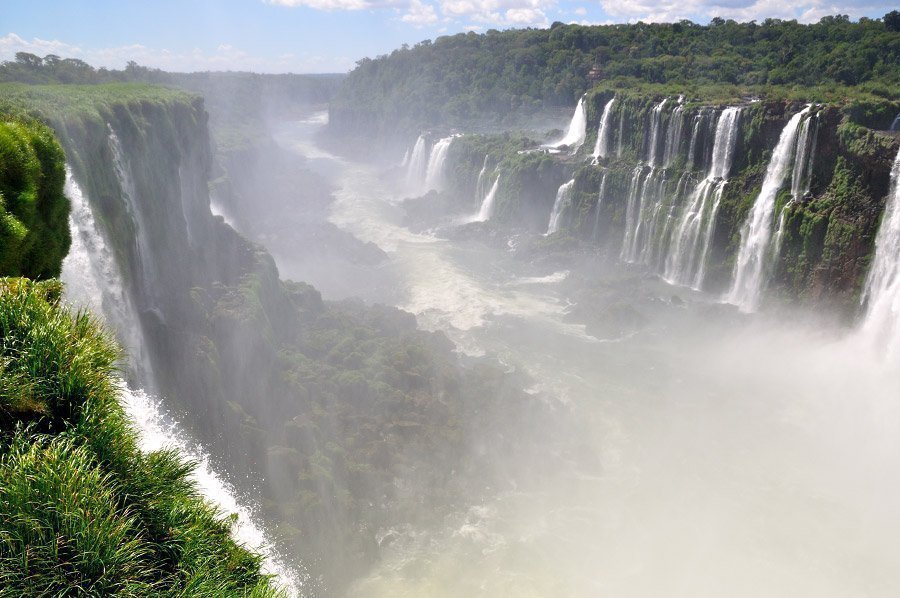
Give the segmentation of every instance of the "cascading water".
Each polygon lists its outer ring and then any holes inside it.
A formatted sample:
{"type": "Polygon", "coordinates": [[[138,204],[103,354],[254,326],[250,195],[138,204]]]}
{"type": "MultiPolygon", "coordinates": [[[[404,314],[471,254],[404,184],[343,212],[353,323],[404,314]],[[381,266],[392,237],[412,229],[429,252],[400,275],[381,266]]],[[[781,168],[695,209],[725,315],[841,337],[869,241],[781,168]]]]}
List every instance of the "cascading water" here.
{"type": "Polygon", "coordinates": [[[575,182],[574,178],[559,187],[551,213],[547,231],[544,236],[555,233],[559,228],[563,217],[571,202],[572,196],[572,191],[575,182]]]}
{"type": "Polygon", "coordinates": [[[400,166],[402,168],[406,168],[409,162],[410,156],[410,149],[408,148],[405,152],[402,160],[400,166]]]}
{"type": "Polygon", "coordinates": [[[425,191],[432,190],[439,190],[443,188],[445,183],[445,178],[444,169],[449,148],[456,136],[448,136],[437,141],[432,148],[428,160],[425,177],[425,191]]]}
{"type": "Polygon", "coordinates": [[[621,158],[623,153],[624,147],[624,129],[626,110],[624,104],[620,109],[620,115],[618,127],[617,138],[617,145],[616,154],[617,158],[621,158]]]}
{"type": "Polygon", "coordinates": [[[585,141],[587,120],[584,105],[584,97],[582,96],[578,102],[568,128],[567,132],[563,138],[553,143],[547,145],[546,147],[556,149],[566,146],[573,154],[577,151],[585,141]]]}
{"type": "Polygon", "coordinates": [[[755,200],[748,218],[741,230],[741,243],[733,275],[733,283],[725,297],[725,301],[736,305],[743,311],[753,311],[757,308],[767,276],[767,259],[769,254],[776,195],[781,188],[791,167],[800,123],[812,108],[808,105],[788,121],[781,134],[767,168],[761,191],[755,200]]]}
{"type": "Polygon", "coordinates": [[[489,220],[493,215],[496,195],[499,187],[500,176],[498,175],[490,189],[482,201],[479,211],[472,221],[475,222],[484,222],[489,220]]]}
{"type": "MultiPolygon", "coordinates": [[[[113,328],[129,354],[128,373],[134,385],[155,388],[144,335],[133,303],[126,289],[113,253],[94,217],[89,202],[67,166],[65,192],[71,203],[70,222],[72,241],[69,254],[63,262],[61,278],[65,284],[67,301],[79,307],[88,308],[102,317],[113,328]]],[[[233,488],[213,471],[205,454],[188,446],[182,432],[172,425],[165,424],[160,405],[142,390],[132,390],[122,382],[121,389],[123,406],[138,430],[142,450],[151,451],[166,447],[175,447],[185,459],[199,463],[193,475],[201,494],[225,514],[237,514],[237,521],[233,529],[234,538],[240,543],[264,556],[263,572],[273,576],[289,596],[300,596],[301,583],[271,549],[271,543],[255,520],[252,511],[239,503],[233,488]]],[[[129,192],[121,153],[114,152],[115,167],[123,182],[123,193],[129,192]]],[[[121,152],[121,146],[111,140],[112,147],[121,152]]]]}
{"type": "Polygon", "coordinates": [[[210,462],[209,456],[201,449],[186,442],[184,432],[166,416],[160,401],[151,397],[141,390],[132,390],[122,383],[120,390],[124,409],[137,429],[140,448],[147,452],[175,448],[183,458],[197,464],[190,476],[201,494],[223,514],[237,515],[231,531],[235,541],[252,551],[263,556],[261,570],[264,574],[273,576],[276,583],[289,597],[301,597],[302,581],[272,549],[272,543],[265,531],[257,522],[253,510],[241,502],[233,486],[217,473],[210,462]]]}
{"type": "Polygon", "coordinates": [[[688,285],[698,288],[702,286],[713,227],[722,195],[731,167],[736,141],[741,109],[736,107],[729,107],[722,112],[717,122],[710,167],[706,176],[697,186],[686,203],[678,222],[667,258],[664,276],[667,281],[674,284],[688,285]]]}
{"type": "Polygon", "coordinates": [[[878,350],[884,350],[890,360],[896,360],[900,354],[900,151],[898,151],[891,173],[891,183],[887,203],[876,240],[876,247],[874,261],[868,276],[862,299],[867,306],[860,330],[863,337],[871,341],[878,350]]]}
{"type": "Polygon", "coordinates": [[[678,153],[681,143],[684,127],[684,107],[682,103],[683,98],[679,98],[679,104],[673,112],[668,127],[663,159],[663,166],[667,168],[672,165],[678,153]]]}
{"type": "Polygon", "coordinates": [[[597,138],[592,156],[595,160],[601,158],[607,157],[609,153],[609,136],[611,127],[610,124],[612,109],[615,103],[615,98],[611,98],[606,104],[603,111],[598,129],[597,138]]]}
{"type": "Polygon", "coordinates": [[[606,186],[608,171],[604,171],[602,175],[598,194],[598,198],[595,210],[595,219],[592,233],[592,237],[595,242],[599,240],[600,215],[606,191],[606,186]]]}
{"type": "Polygon", "coordinates": [[[484,185],[484,181],[487,170],[489,158],[489,155],[486,154],[483,161],[483,165],[479,173],[476,181],[475,192],[477,197],[484,197],[485,192],[484,185]]]}
{"type": "Polygon", "coordinates": [[[811,176],[816,147],[818,130],[818,113],[802,121],[799,129],[797,146],[793,169],[791,191],[793,201],[800,201],[810,189],[811,176]]]}
{"type": "Polygon", "coordinates": [[[669,98],[665,98],[651,110],[651,115],[650,134],[646,161],[653,167],[658,166],[658,146],[659,134],[661,126],[662,114],[666,104],[669,98]]]}
{"type": "Polygon", "coordinates": [[[407,184],[410,188],[419,188],[423,183],[426,174],[426,170],[428,162],[427,143],[424,136],[420,135],[417,139],[414,145],[408,161],[406,178],[407,184]]]}
{"type": "Polygon", "coordinates": [[[66,284],[66,298],[69,302],[103,316],[109,326],[116,331],[117,337],[129,357],[126,369],[129,379],[148,388],[157,388],[149,364],[149,353],[143,341],[144,337],[134,304],[123,285],[120,271],[104,235],[99,228],[84,194],[67,164],[66,169],[65,194],[71,203],[69,222],[72,239],[70,251],[62,265],[61,279],[66,284]]]}
{"type": "Polygon", "coordinates": [[[143,285],[145,299],[153,296],[161,287],[157,269],[151,258],[150,244],[146,231],[149,230],[145,223],[142,212],[135,204],[137,193],[125,155],[120,140],[111,125],[107,124],[109,133],[108,141],[113,157],[113,164],[124,202],[130,217],[135,226],[135,245],[137,252],[136,258],[141,272],[140,281],[143,285]]]}

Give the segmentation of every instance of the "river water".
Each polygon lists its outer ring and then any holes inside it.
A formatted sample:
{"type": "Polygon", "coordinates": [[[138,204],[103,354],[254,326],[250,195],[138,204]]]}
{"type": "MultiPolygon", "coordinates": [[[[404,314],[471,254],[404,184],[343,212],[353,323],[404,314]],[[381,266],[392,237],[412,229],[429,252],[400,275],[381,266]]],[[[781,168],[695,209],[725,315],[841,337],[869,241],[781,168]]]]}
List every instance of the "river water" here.
{"type": "Polygon", "coordinates": [[[860,337],[816,317],[748,316],[699,293],[674,287],[635,272],[597,269],[602,301],[626,303],[648,322],[633,334],[607,338],[592,335],[569,315],[580,275],[572,269],[541,268],[506,251],[470,242],[455,242],[404,228],[400,185],[377,168],[334,156],[316,145],[313,137],[328,121],[322,112],[305,120],[285,125],[276,140],[309,159],[309,165],[337,185],[330,221],[361,240],[375,243],[391,257],[385,275],[395,277],[392,294],[357,292],[368,300],[388,301],[415,314],[421,328],[445,331],[463,353],[487,356],[532,376],[534,399],[561,401],[578,423],[596,467],[574,465],[542,484],[503,493],[426,528],[381,530],[383,561],[349,592],[358,597],[564,596],[900,596],[900,372],[860,337]]]}

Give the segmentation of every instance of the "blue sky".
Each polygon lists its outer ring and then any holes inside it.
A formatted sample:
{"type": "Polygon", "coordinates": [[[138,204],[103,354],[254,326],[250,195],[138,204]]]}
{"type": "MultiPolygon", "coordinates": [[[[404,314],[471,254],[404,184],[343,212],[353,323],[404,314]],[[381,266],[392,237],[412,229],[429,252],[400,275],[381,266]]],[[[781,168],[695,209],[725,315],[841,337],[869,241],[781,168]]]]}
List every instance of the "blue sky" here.
{"type": "Polygon", "coordinates": [[[10,60],[17,51],[81,58],[94,65],[121,68],[130,59],[147,66],[179,71],[204,70],[253,70],[261,72],[334,72],[350,70],[359,58],[386,53],[404,43],[413,44],[421,40],[469,30],[478,31],[516,27],[547,27],[552,21],[591,23],[692,20],[703,24],[715,15],[743,21],[771,17],[813,22],[830,13],[877,18],[896,7],[886,0],[851,0],[837,5],[828,0],[600,0],[585,2],[562,0],[81,0],[0,0],[0,60],[10,60]]]}

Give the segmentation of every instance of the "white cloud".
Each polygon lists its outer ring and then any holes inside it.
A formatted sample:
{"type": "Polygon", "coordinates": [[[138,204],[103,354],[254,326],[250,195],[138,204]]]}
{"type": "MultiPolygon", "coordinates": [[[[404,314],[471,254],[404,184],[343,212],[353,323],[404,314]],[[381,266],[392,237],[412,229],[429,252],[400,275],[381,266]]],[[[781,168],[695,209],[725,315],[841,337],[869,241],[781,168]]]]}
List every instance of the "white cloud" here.
{"type": "Polygon", "coordinates": [[[685,19],[704,21],[716,16],[743,21],[757,20],[761,21],[767,18],[795,19],[801,22],[816,22],[826,15],[845,14],[852,18],[891,11],[891,4],[879,0],[862,2],[850,0],[839,6],[824,0],[801,0],[797,2],[787,2],[779,0],[600,0],[600,4],[607,15],[631,21],[641,20],[648,22],[669,22],[685,19]]]}
{"type": "Polygon", "coordinates": [[[545,11],[555,5],[555,0],[440,0],[440,7],[442,14],[451,18],[477,23],[502,26],[545,26],[549,24],[545,11]]]}
{"type": "Polygon", "coordinates": [[[407,13],[401,17],[401,21],[412,24],[419,27],[436,23],[438,19],[434,6],[424,3],[420,0],[411,0],[407,13]]]}
{"type": "Polygon", "coordinates": [[[372,3],[367,0],[268,0],[268,4],[290,7],[307,7],[319,10],[331,11],[336,10],[360,10],[372,7],[372,3]]]}
{"type": "Polygon", "coordinates": [[[583,7],[578,7],[573,11],[575,15],[583,16],[587,15],[587,11],[588,10],[583,7]]]}
{"type": "Polygon", "coordinates": [[[178,52],[136,44],[106,48],[85,48],[57,40],[45,40],[38,38],[27,40],[14,33],[0,37],[0,61],[13,60],[16,52],[27,52],[41,56],[55,54],[63,58],[78,58],[94,66],[120,69],[132,60],[143,66],[177,72],[216,70],[251,70],[257,72],[294,72],[301,73],[346,71],[353,67],[354,60],[346,56],[330,57],[310,53],[292,54],[283,54],[273,57],[253,55],[229,44],[221,44],[211,51],[195,48],[191,50],[178,52]]]}

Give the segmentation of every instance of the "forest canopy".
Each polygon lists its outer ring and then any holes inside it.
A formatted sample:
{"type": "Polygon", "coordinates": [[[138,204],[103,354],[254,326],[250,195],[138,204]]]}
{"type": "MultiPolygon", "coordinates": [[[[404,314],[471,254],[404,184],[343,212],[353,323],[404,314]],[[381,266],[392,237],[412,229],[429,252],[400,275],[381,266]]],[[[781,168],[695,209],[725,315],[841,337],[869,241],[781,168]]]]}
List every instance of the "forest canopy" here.
{"type": "Polygon", "coordinates": [[[388,55],[359,61],[332,103],[332,121],[337,129],[362,131],[398,120],[412,130],[437,124],[458,124],[479,117],[499,117],[511,113],[532,113],[548,107],[573,106],[578,97],[600,81],[631,81],[676,85],[736,85],[757,91],[768,86],[864,86],[868,91],[884,96],[897,95],[900,85],[900,13],[893,11],[881,19],[861,18],[857,23],[842,15],[824,17],[813,25],[775,19],[744,23],[715,18],[706,26],[690,22],[593,26],[554,24],[548,29],[528,29],[459,34],[400,48],[388,55]]]}

